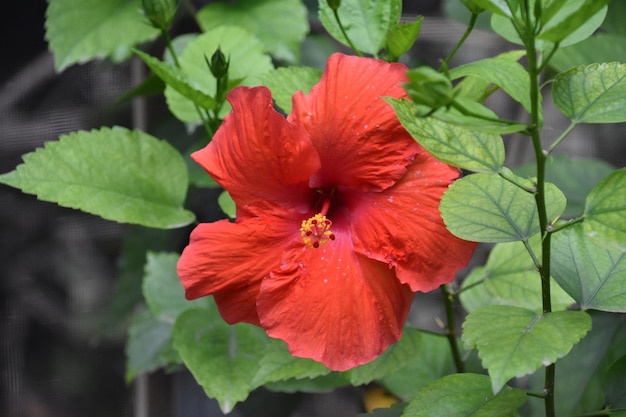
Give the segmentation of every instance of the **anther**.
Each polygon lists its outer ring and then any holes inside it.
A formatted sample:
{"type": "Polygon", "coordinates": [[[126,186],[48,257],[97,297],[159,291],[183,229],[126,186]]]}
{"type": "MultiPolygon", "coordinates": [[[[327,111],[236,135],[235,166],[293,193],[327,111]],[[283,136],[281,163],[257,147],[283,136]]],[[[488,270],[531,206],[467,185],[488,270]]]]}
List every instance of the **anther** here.
{"type": "Polygon", "coordinates": [[[301,235],[305,244],[314,248],[318,248],[325,245],[331,240],[335,240],[335,236],[330,229],[332,222],[319,212],[318,214],[308,219],[302,221],[300,229],[301,235]]]}

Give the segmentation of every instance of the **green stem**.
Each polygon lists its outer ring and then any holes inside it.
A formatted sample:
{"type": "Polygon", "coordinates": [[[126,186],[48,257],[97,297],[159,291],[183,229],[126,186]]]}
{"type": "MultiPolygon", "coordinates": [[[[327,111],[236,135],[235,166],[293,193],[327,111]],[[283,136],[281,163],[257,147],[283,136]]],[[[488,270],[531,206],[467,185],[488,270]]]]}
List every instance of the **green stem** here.
{"type": "Polygon", "coordinates": [[[568,227],[572,225],[583,221],[584,220],[584,216],[574,218],[567,221],[568,222],[561,223],[555,226],[550,225],[548,226],[548,230],[551,234],[568,227]]]}
{"type": "Polygon", "coordinates": [[[348,35],[343,25],[339,16],[338,11],[337,9],[333,9],[333,13],[336,21],[339,27],[349,46],[358,56],[363,57],[363,56],[362,52],[358,49],[356,47],[351,40],[348,35]]]}
{"type": "Polygon", "coordinates": [[[575,122],[571,122],[569,126],[565,130],[555,141],[550,147],[548,150],[549,154],[553,152],[554,150],[565,138],[577,125],[577,123],[575,122]]]}
{"type": "Polygon", "coordinates": [[[545,69],[545,68],[559,47],[559,43],[556,43],[548,55],[542,62],[538,70],[539,73],[545,69]]]}
{"type": "Polygon", "coordinates": [[[449,105],[454,108],[460,112],[464,115],[476,118],[482,120],[486,121],[510,126],[515,125],[519,125],[520,123],[516,121],[491,117],[470,111],[457,102],[453,100],[449,105]]]}
{"type": "Polygon", "coordinates": [[[440,66],[439,71],[447,70],[449,64],[452,59],[460,48],[462,46],[473,30],[479,14],[472,13],[470,20],[466,29],[464,33],[460,39],[452,50],[448,55],[442,62],[440,66]]]}
{"type": "MultiPolygon", "coordinates": [[[[537,54],[534,33],[529,33],[523,37],[527,54],[530,83],[531,117],[531,126],[529,130],[535,153],[537,176],[537,188],[535,197],[542,239],[541,266],[538,268],[541,280],[543,313],[546,314],[552,311],[551,302],[550,273],[551,239],[551,235],[548,231],[548,220],[545,193],[547,152],[542,149],[539,131],[540,121],[540,115],[539,66],[537,60],[537,54]]],[[[544,401],[546,417],[555,417],[554,389],[555,383],[555,364],[546,366],[544,385],[545,400],[544,401]]],[[[522,6],[525,11],[525,23],[527,28],[531,28],[529,5],[528,0],[524,0],[522,6]]]]}
{"type": "Polygon", "coordinates": [[[540,398],[545,398],[545,394],[543,393],[535,393],[537,392],[526,391],[526,393],[528,396],[540,398]]]}
{"type": "Polygon", "coordinates": [[[444,299],[446,315],[446,324],[444,330],[449,343],[457,372],[461,373],[465,372],[465,364],[461,356],[457,340],[455,327],[454,304],[454,298],[447,284],[440,286],[444,299]]]}
{"type": "MultiPolygon", "coordinates": [[[[181,67],[177,54],[173,46],[171,39],[167,30],[161,30],[161,34],[166,44],[166,47],[172,56],[175,63],[176,67],[180,69],[181,67]]],[[[205,130],[209,138],[212,138],[214,134],[214,130],[210,127],[209,121],[210,117],[204,114],[199,106],[195,102],[194,105],[195,109],[198,115],[201,120],[205,130]]]]}

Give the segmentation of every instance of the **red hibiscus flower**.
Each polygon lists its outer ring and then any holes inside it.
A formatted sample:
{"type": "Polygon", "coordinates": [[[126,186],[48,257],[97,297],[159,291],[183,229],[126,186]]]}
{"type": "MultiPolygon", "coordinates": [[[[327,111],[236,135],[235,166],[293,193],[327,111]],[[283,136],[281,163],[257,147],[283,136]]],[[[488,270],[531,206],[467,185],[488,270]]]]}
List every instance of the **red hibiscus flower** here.
{"type": "Polygon", "coordinates": [[[267,88],[236,87],[227,97],[233,109],[207,147],[191,155],[231,195],[237,206],[236,223],[225,220],[199,225],[193,232],[177,266],[188,300],[212,294],[224,319],[229,323],[246,322],[260,326],[272,337],[284,340],[293,355],[315,359],[333,370],[345,370],[373,360],[399,338],[416,291],[429,291],[454,279],[456,271],[466,265],[476,245],[451,236],[441,220],[438,205],[442,194],[460,171],[437,160],[420,147],[401,126],[391,106],[382,97],[406,97],[401,83],[405,81],[406,66],[372,59],[335,54],[330,57],[321,80],[308,95],[298,92],[293,96],[293,110],[286,119],[273,108],[271,94],[267,88]]]}

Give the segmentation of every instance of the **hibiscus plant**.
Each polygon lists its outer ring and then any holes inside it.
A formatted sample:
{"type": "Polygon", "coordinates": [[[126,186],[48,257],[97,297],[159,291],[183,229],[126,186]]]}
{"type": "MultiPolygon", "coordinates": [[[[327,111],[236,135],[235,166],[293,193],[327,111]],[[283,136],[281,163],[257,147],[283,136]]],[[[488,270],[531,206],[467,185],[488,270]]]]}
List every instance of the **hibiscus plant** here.
{"type": "Polygon", "coordinates": [[[185,139],[161,140],[139,128],[110,127],[69,133],[27,155],[14,171],[0,175],[0,182],[49,201],[132,226],[133,249],[122,253],[126,263],[140,251],[144,267],[125,284],[144,289],[127,332],[127,379],[158,369],[187,369],[226,413],[258,387],[292,391],[376,384],[391,393],[398,403],[372,416],[626,416],[626,169],[588,158],[574,158],[558,152],[578,125],[626,122],[626,33],[621,23],[626,16],[624,2],[604,0],[451,0],[469,16],[466,28],[455,47],[443,52],[437,67],[419,65],[410,57],[418,49],[422,17],[402,21],[401,0],[323,0],[307,6],[299,0],[244,0],[210,2],[198,10],[190,0],[48,0],[47,37],[58,70],[96,58],[141,60],[151,72],[130,98],[156,85],[172,115],[186,127],[185,139]],[[479,18],[486,18],[494,34],[510,42],[506,53],[453,65],[479,18]],[[310,18],[322,24],[327,58],[320,68],[304,65],[310,18]],[[430,314],[415,295],[434,291],[440,295],[442,313],[430,328],[420,328],[409,317],[430,314]],[[534,150],[532,162],[522,167],[505,164],[512,141],[524,141],[534,150]],[[519,119],[504,118],[488,99],[496,92],[522,110],[519,119]],[[190,209],[190,194],[203,197],[199,207],[219,204],[225,216],[209,220],[204,211],[190,209]],[[559,133],[542,109],[551,102],[569,122],[559,133]],[[197,33],[174,31],[171,26],[186,14],[197,26],[197,33]],[[170,249],[157,251],[147,229],[161,229],[170,249]]]}

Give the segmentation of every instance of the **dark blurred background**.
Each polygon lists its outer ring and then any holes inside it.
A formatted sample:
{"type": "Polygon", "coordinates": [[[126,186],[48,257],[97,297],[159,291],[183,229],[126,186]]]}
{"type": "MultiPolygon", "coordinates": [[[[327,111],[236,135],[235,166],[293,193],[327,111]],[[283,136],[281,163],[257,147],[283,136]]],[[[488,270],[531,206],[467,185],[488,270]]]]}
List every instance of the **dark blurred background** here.
{"type": "MultiPolygon", "coordinates": [[[[220,416],[215,403],[204,398],[202,391],[187,373],[144,375],[133,385],[125,383],[125,327],[137,293],[138,285],[120,286],[122,275],[132,274],[133,269],[120,257],[122,245],[132,245],[132,236],[146,232],[47,203],[0,184],[0,417],[71,417],[96,416],[175,417],[220,416]],[[126,293],[126,305],[110,306],[115,291],[126,293]]],[[[118,104],[117,100],[143,78],[141,65],[135,62],[114,65],[105,61],[72,66],[60,74],[56,73],[44,37],[45,0],[31,0],[27,2],[3,2],[0,30],[2,64],[0,68],[0,174],[12,170],[21,162],[21,156],[66,133],[109,125],[142,126],[171,136],[183,131],[180,123],[171,120],[157,124],[151,123],[165,113],[162,101],[118,104]]],[[[254,405],[269,401],[282,404],[284,411],[272,410],[273,416],[351,416],[362,412],[361,388],[346,388],[333,393],[288,396],[263,392],[253,394],[249,402],[235,410],[233,416],[262,415],[254,405]]],[[[406,18],[419,14],[427,16],[411,59],[436,66],[462,34],[464,26],[444,16],[459,1],[416,0],[404,2],[406,18]]],[[[569,140],[565,151],[575,155],[595,155],[619,166],[625,165],[623,132],[611,127],[593,126],[577,132],[579,140],[569,140]]],[[[479,30],[471,36],[455,63],[491,56],[511,47],[488,32],[479,30]]],[[[159,249],[176,250],[185,243],[188,229],[169,234],[153,231],[159,249]]],[[[522,141],[509,143],[509,164],[519,164],[528,160],[530,151],[522,141]]],[[[411,317],[414,324],[433,327],[433,317],[439,314],[437,301],[420,294],[420,304],[432,308],[432,316],[411,317]]],[[[565,121],[546,103],[546,118],[551,117],[550,128],[559,133],[565,121]]],[[[509,103],[502,103],[500,116],[515,118],[519,109],[509,103]]],[[[189,207],[200,209],[203,193],[190,194],[189,207]]],[[[203,221],[219,214],[217,207],[210,207],[201,214],[203,221]]],[[[177,30],[185,31],[185,20],[177,23],[177,30]]],[[[312,31],[321,31],[320,25],[312,21],[312,31]]],[[[317,1],[306,1],[313,11],[317,1]]],[[[135,281],[141,280],[140,270],[135,281]]]]}

